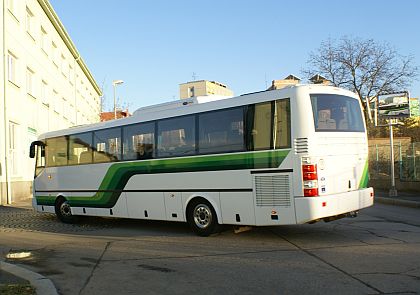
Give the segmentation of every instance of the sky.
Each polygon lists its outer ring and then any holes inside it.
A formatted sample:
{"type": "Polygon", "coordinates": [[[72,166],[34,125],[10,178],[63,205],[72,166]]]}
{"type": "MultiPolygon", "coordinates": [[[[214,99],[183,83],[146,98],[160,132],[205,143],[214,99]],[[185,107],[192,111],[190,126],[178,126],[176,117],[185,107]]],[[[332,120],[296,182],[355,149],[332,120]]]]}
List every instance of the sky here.
{"type": "MultiPolygon", "coordinates": [[[[49,0],[104,94],[104,110],[113,109],[113,80],[124,80],[117,88],[118,104],[133,113],[137,108],[178,99],[179,95],[179,84],[194,80],[214,80],[227,85],[237,95],[264,90],[276,79],[282,79],[290,74],[303,78],[302,69],[306,68],[310,52],[316,51],[322,42],[329,38],[336,39],[345,36],[358,37],[388,43],[401,55],[414,57],[414,64],[420,67],[420,0],[354,0],[350,1],[324,0],[313,1],[309,0],[294,1],[268,0],[223,0],[203,1],[181,0],[175,1],[113,0],[49,0]]],[[[409,89],[412,97],[420,97],[420,75],[409,89]]]]}

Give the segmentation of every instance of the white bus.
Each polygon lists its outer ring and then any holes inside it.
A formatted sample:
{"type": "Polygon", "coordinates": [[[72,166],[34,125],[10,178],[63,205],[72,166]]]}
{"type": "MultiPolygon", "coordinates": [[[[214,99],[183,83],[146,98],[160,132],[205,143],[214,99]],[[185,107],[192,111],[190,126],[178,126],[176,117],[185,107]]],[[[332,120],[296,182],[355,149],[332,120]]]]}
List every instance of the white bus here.
{"type": "Polygon", "coordinates": [[[230,98],[196,97],[139,109],[131,117],[42,134],[31,146],[31,156],[36,158],[36,168],[33,189],[33,207],[40,212],[56,213],[62,222],[73,222],[77,216],[100,216],[188,222],[194,232],[203,237],[213,233],[220,224],[260,226],[312,223],[320,220],[329,221],[350,215],[373,204],[373,189],[368,187],[368,151],[366,129],[359,102],[354,93],[330,86],[312,85],[298,85],[278,90],[266,91],[230,98]]]}

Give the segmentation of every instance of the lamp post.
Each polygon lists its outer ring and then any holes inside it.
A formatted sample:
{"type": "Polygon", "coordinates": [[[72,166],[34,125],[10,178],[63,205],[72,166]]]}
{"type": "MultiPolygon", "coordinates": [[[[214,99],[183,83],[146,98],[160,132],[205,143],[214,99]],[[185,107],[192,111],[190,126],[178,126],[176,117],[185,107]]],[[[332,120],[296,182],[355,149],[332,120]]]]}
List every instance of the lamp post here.
{"type": "Polygon", "coordinates": [[[399,122],[396,120],[389,119],[387,124],[385,125],[378,125],[378,127],[389,127],[390,135],[390,167],[391,187],[389,190],[389,196],[392,197],[397,197],[398,193],[395,184],[395,172],[394,155],[394,151],[393,130],[393,126],[400,125],[404,125],[403,123],[399,122]]]}
{"type": "Polygon", "coordinates": [[[122,80],[115,80],[111,83],[113,84],[114,94],[114,119],[118,118],[117,117],[116,112],[116,86],[125,82],[122,80]]]}

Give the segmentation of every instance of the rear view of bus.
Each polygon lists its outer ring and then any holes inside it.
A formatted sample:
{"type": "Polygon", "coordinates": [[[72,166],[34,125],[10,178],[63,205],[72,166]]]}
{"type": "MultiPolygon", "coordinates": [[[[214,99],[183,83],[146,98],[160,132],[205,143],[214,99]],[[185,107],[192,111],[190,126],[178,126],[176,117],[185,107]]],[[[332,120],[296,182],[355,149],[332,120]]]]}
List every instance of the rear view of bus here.
{"type": "Polygon", "coordinates": [[[300,172],[300,181],[295,182],[295,191],[301,191],[303,196],[295,197],[296,223],[314,222],[320,220],[329,221],[348,216],[355,216],[358,210],[373,205],[373,189],[367,187],[368,181],[368,150],[366,129],[359,101],[357,97],[351,92],[338,88],[313,85],[297,89],[296,102],[295,122],[302,122],[294,125],[294,150],[296,157],[294,170],[300,172]]]}

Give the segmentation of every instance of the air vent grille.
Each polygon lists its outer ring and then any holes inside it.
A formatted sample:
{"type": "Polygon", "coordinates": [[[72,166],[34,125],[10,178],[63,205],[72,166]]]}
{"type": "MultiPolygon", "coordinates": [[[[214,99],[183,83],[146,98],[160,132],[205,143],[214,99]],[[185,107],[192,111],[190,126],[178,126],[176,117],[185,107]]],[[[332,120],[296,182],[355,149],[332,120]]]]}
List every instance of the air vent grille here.
{"type": "Polygon", "coordinates": [[[290,207],[291,205],[290,192],[289,175],[286,174],[282,175],[265,175],[255,176],[256,200],[256,205],[261,207],[262,206],[273,206],[290,207]]]}
{"type": "Polygon", "coordinates": [[[294,142],[295,144],[295,153],[298,154],[305,154],[309,152],[309,142],[308,138],[296,138],[294,142]]]}

